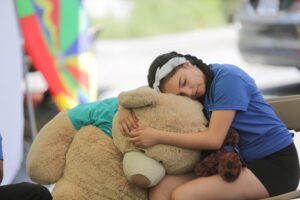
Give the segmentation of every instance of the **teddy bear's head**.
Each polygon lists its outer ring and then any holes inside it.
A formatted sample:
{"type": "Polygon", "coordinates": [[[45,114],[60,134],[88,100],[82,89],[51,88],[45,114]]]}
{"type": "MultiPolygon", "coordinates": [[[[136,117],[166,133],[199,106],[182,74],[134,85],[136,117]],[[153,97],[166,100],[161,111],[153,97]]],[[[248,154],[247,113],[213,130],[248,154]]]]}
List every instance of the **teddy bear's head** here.
{"type": "MultiPolygon", "coordinates": [[[[132,109],[138,119],[139,128],[147,126],[166,131],[175,132],[178,134],[185,134],[202,131],[206,129],[207,121],[203,113],[203,107],[199,101],[190,99],[191,98],[171,94],[159,93],[149,87],[142,87],[135,90],[124,92],[119,95],[119,104],[126,108],[132,109]]],[[[176,174],[185,173],[191,171],[199,160],[200,156],[199,151],[180,148],[172,146],[159,144],[149,148],[140,149],[136,147],[129,142],[127,137],[123,136],[120,130],[116,114],[113,121],[113,125],[112,129],[114,142],[121,152],[124,153],[131,151],[140,151],[144,153],[148,156],[162,163],[168,174],[176,174]]]]}

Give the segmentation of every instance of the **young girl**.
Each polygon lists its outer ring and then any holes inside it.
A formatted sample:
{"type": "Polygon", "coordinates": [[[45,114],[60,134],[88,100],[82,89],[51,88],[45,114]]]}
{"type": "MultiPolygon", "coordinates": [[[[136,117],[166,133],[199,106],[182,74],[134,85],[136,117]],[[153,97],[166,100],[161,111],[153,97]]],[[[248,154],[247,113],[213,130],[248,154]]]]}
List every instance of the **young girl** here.
{"type": "Polygon", "coordinates": [[[209,126],[207,130],[200,133],[184,134],[174,134],[149,127],[137,127],[135,117],[129,115],[130,111],[123,111],[128,117],[118,118],[123,130],[132,143],[140,147],[148,147],[158,144],[164,144],[187,148],[203,150],[216,150],[220,148],[229,128],[232,127],[239,131],[240,136],[239,149],[240,155],[246,164],[237,180],[232,183],[224,182],[222,178],[218,175],[207,177],[196,177],[192,174],[174,176],[168,175],[156,186],[149,191],[149,199],[157,200],[172,199],[186,199],[190,200],[219,199],[225,200],[242,199],[258,199],[285,193],[296,189],[299,182],[299,163],[296,149],[289,131],[276,115],[273,110],[264,99],[252,78],[242,70],[234,65],[222,64],[207,65],[197,58],[190,55],[183,55],[175,52],[171,52],[157,57],[150,66],[148,76],[149,86],[160,92],[182,95],[199,100],[204,105],[205,113],[209,119],[209,126]]]}

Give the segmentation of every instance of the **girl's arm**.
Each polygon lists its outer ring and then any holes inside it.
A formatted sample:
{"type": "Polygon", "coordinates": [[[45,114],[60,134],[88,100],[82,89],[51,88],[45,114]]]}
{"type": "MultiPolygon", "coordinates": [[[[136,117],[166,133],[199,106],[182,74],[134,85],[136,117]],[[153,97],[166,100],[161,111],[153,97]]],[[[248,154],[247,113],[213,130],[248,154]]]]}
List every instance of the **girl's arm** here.
{"type": "Polygon", "coordinates": [[[142,147],[148,147],[152,146],[156,144],[164,144],[171,145],[184,148],[195,149],[218,149],[221,147],[233,120],[236,111],[230,110],[219,110],[214,112],[213,110],[208,129],[199,133],[180,134],[164,131],[159,130],[148,127],[143,128],[139,128],[129,133],[130,141],[137,146],[142,147]]]}
{"type": "Polygon", "coordinates": [[[138,128],[138,122],[137,118],[132,110],[122,107],[124,106],[119,105],[118,110],[118,118],[119,126],[121,130],[121,131],[124,135],[128,136],[129,132],[133,129],[138,128]]]}

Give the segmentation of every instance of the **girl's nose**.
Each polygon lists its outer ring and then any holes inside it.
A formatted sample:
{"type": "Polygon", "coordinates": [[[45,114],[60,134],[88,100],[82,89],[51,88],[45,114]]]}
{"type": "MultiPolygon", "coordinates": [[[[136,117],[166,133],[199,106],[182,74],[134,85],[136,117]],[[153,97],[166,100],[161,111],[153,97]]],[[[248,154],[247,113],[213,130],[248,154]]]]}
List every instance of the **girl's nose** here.
{"type": "Polygon", "coordinates": [[[193,93],[192,88],[186,87],[184,89],[183,87],[181,93],[185,96],[191,97],[193,94],[192,95],[192,91],[193,93]]]}

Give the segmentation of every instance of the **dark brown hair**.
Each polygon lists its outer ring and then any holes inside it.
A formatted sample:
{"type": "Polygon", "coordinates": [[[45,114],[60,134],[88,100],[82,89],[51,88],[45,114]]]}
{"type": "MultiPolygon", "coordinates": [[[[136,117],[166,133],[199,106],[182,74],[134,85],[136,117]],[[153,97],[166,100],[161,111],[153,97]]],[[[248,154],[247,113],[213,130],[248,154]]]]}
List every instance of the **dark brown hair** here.
{"type": "MultiPolygon", "coordinates": [[[[171,52],[169,53],[163,54],[154,59],[154,60],[151,64],[148,71],[148,77],[147,75],[148,81],[148,85],[153,88],[153,85],[155,81],[155,77],[157,68],[159,67],[159,68],[166,63],[171,59],[175,57],[184,57],[194,65],[195,65],[204,73],[205,77],[206,87],[206,91],[208,91],[210,87],[211,83],[213,79],[213,73],[209,65],[205,64],[202,60],[197,58],[197,57],[187,54],[185,55],[175,52],[171,52]]],[[[165,78],[169,78],[171,76],[168,76],[161,80],[161,83],[164,82],[165,78]]],[[[170,73],[172,75],[174,70],[170,73]]],[[[175,70],[177,69],[176,67],[175,70]]]]}

